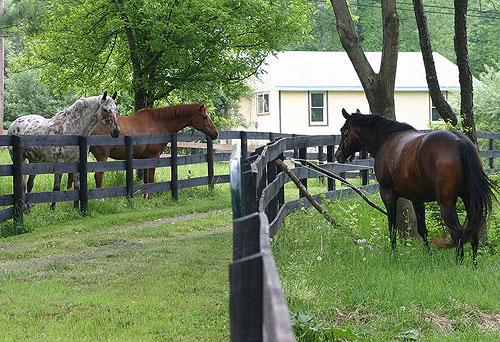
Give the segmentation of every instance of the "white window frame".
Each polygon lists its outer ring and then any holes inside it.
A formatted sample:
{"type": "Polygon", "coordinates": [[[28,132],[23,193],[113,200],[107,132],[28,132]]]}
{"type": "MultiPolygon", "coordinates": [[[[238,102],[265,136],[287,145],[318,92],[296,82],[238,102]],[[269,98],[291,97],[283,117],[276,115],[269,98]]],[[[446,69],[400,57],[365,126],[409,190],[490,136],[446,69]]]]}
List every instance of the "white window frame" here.
{"type": "Polygon", "coordinates": [[[324,91],[310,91],[308,96],[309,100],[309,125],[312,126],[328,126],[328,95],[327,97],[328,92],[324,91]],[[312,104],[312,95],[314,94],[322,94],[323,96],[323,106],[321,107],[313,107],[312,104]],[[323,120],[321,121],[313,121],[312,119],[312,115],[313,109],[318,109],[320,108],[324,109],[323,110],[323,120]]]}
{"type": "MultiPolygon", "coordinates": [[[[432,100],[430,93],[429,94],[429,100],[430,105],[429,116],[429,121],[432,123],[443,123],[444,121],[445,120],[441,118],[438,120],[433,120],[433,110],[437,108],[433,105],[432,100]]],[[[448,100],[448,93],[447,91],[443,91],[441,92],[445,99],[446,100],[448,100]]]]}
{"type": "Polygon", "coordinates": [[[256,94],[256,109],[257,115],[269,115],[269,92],[264,92],[256,94]],[[263,102],[265,104],[267,101],[267,112],[264,104],[262,107],[263,102]]]}

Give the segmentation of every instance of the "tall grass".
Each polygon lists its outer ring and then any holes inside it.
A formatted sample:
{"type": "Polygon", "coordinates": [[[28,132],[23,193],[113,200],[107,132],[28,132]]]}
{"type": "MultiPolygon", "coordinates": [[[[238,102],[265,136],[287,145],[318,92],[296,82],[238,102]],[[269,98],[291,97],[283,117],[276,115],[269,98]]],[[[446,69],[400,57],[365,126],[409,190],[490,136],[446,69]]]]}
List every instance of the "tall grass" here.
{"type": "MultiPolygon", "coordinates": [[[[286,298],[294,317],[296,331],[300,341],[330,341],[329,328],[343,329],[352,339],[356,336],[367,341],[395,341],[408,340],[431,341],[498,341],[500,337],[500,277],[500,251],[484,247],[480,248],[477,267],[473,267],[470,246],[466,245],[467,253],[464,264],[456,264],[454,250],[438,250],[433,247],[430,254],[420,241],[410,239],[399,241],[396,251],[391,251],[388,235],[386,217],[357,199],[344,199],[327,205],[331,214],[345,226],[349,227],[362,238],[355,240],[336,230],[314,211],[300,210],[287,218],[285,226],[280,230],[272,243],[272,250],[277,262],[286,298]]],[[[496,247],[499,242],[500,218],[494,217],[489,220],[489,243],[496,247]]],[[[430,234],[441,234],[440,228],[430,224],[430,234]]],[[[498,205],[494,208],[497,216],[500,212],[498,205]]],[[[377,194],[374,199],[380,201],[377,194]]]]}

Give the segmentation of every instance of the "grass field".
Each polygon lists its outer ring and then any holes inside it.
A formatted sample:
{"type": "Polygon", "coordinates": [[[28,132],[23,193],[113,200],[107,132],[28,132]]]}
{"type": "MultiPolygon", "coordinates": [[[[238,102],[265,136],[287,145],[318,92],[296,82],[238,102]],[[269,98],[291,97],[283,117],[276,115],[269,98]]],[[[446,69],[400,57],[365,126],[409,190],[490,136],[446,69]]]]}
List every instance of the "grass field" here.
{"type": "MultiPolygon", "coordinates": [[[[55,211],[49,210],[50,204],[37,204],[25,218],[26,233],[13,236],[13,225],[8,222],[0,225],[0,278],[0,341],[229,341],[229,302],[228,268],[232,255],[232,241],[229,185],[223,183],[211,191],[205,187],[181,190],[178,202],[171,201],[170,193],[156,194],[152,200],[144,200],[138,196],[131,202],[123,198],[89,201],[88,216],[82,218],[71,202],[59,203],[55,211]]],[[[386,219],[361,201],[343,199],[327,207],[334,217],[362,237],[356,242],[335,230],[313,211],[301,210],[289,217],[272,243],[282,282],[300,341],[330,341],[328,333],[342,328],[348,337],[369,341],[498,341],[500,337],[500,220],[494,216],[489,223],[489,248],[480,248],[478,268],[472,267],[469,244],[464,265],[456,265],[453,250],[434,250],[429,255],[418,240],[398,241],[397,252],[391,253],[388,240],[386,219]]],[[[105,173],[105,186],[118,186],[124,184],[124,172],[105,173]]],[[[51,191],[52,175],[37,176],[35,191],[51,191]]],[[[206,167],[180,168],[180,178],[206,175],[206,167]]],[[[427,214],[431,235],[441,233],[439,216],[427,214]]],[[[324,191],[326,184],[310,179],[309,184],[312,193],[324,191]]],[[[9,177],[0,177],[0,194],[10,193],[9,177]]],[[[286,186],[286,200],[297,198],[298,191],[292,183],[286,186]]],[[[169,169],[165,168],[158,173],[159,180],[169,180],[169,169]]],[[[0,164],[11,163],[5,150],[0,152],[0,164]]],[[[227,164],[217,164],[216,174],[227,173],[227,164]]],[[[89,177],[89,187],[93,187],[93,177],[89,177]]],[[[500,215],[498,204],[494,215],[500,215]]]]}
{"type": "MultiPolygon", "coordinates": [[[[464,264],[455,263],[455,250],[439,250],[432,248],[430,255],[419,240],[399,240],[396,252],[391,252],[385,217],[358,200],[345,199],[329,206],[329,212],[345,226],[349,227],[362,238],[353,240],[326,223],[319,214],[310,210],[301,210],[288,217],[285,225],[274,239],[272,247],[291,312],[295,319],[295,328],[300,341],[331,341],[330,333],[342,328],[347,336],[357,336],[366,341],[500,341],[500,218],[492,217],[489,222],[489,247],[480,248],[477,267],[472,266],[471,247],[467,244],[464,264]]],[[[433,217],[428,216],[432,235],[439,235],[441,230],[433,217]]],[[[495,216],[500,214],[498,204],[495,208],[495,216]]]]}

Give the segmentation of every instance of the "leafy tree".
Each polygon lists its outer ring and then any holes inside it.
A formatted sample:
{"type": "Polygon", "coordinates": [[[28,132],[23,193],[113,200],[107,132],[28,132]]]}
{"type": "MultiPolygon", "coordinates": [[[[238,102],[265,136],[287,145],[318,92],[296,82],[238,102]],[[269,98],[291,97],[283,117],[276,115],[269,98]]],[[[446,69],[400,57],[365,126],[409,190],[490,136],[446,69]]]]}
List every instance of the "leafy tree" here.
{"type": "Polygon", "coordinates": [[[480,82],[475,83],[475,117],[477,120],[478,129],[487,131],[500,132],[500,65],[498,62],[493,66],[486,66],[486,71],[479,76],[480,82]]]}
{"type": "Polygon", "coordinates": [[[56,96],[49,91],[45,85],[37,81],[37,76],[35,71],[27,71],[10,75],[6,80],[4,104],[4,125],[6,130],[11,122],[21,115],[37,114],[47,118],[54,116],[62,109],[72,104],[77,98],[73,96],[60,97],[56,96]]]}
{"type": "Polygon", "coordinates": [[[46,8],[37,28],[27,33],[27,53],[18,65],[33,68],[40,68],[42,80],[60,93],[76,88],[86,92],[99,92],[103,89],[128,91],[133,99],[135,109],[152,106],[158,101],[167,99],[175,93],[193,97],[197,94],[212,94],[239,86],[241,81],[255,73],[267,55],[283,48],[286,43],[297,39],[308,27],[309,6],[306,0],[201,0],[150,0],[89,0],[72,1],[57,0],[46,3],[46,8]]]}

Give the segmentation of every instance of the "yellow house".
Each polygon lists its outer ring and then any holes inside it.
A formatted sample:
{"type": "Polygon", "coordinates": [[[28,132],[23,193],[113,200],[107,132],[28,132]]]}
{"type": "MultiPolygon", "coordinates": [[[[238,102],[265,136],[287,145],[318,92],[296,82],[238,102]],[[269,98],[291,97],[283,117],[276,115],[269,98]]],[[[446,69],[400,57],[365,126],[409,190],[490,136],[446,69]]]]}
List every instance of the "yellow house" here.
{"type": "MultiPolygon", "coordinates": [[[[369,107],[358,77],[348,57],[345,52],[287,51],[268,57],[262,67],[262,72],[248,81],[253,93],[249,96],[241,98],[240,110],[251,130],[303,134],[338,134],[344,121],[340,110],[345,107],[348,112],[355,112],[358,108],[363,113],[369,113],[369,107]]],[[[395,89],[395,103],[396,119],[410,124],[418,129],[427,129],[432,121],[440,121],[439,115],[432,105],[426,80],[422,56],[420,52],[400,52],[398,58],[395,89]]],[[[456,65],[438,53],[434,53],[437,74],[442,92],[447,96],[448,92],[459,90],[458,69],[456,65]]],[[[381,58],[381,52],[367,52],[367,57],[374,70],[378,71],[381,58]]]]}

